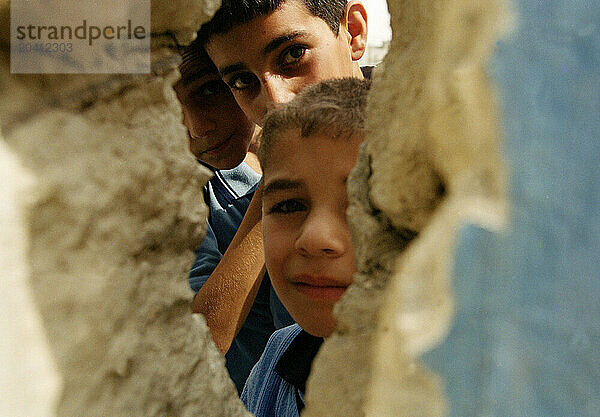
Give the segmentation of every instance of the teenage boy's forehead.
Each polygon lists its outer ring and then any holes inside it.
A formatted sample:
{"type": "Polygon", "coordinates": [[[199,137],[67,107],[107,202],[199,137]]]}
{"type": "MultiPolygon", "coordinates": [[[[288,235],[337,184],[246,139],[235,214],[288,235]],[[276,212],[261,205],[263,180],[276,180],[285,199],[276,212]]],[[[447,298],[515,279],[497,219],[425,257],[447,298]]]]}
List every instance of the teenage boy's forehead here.
{"type": "Polygon", "coordinates": [[[288,0],[282,2],[277,9],[267,14],[258,16],[247,22],[236,25],[226,32],[212,35],[208,38],[205,48],[221,72],[223,65],[233,64],[225,61],[240,57],[241,60],[251,54],[266,55],[285,43],[297,38],[309,36],[320,36],[309,29],[314,29],[314,23],[318,22],[322,28],[331,31],[329,25],[322,19],[312,14],[308,9],[303,0],[288,0]],[[260,38],[260,42],[255,41],[260,38]]]}

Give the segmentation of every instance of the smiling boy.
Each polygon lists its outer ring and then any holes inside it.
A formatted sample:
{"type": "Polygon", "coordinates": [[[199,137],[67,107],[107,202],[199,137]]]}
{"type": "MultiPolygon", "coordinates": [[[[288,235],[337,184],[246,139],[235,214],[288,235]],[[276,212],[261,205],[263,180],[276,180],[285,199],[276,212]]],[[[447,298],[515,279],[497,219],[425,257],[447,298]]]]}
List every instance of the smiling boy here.
{"type": "Polygon", "coordinates": [[[365,51],[367,34],[367,19],[365,7],[357,0],[227,0],[223,0],[221,7],[210,22],[202,26],[199,37],[226,84],[230,87],[236,100],[249,120],[261,125],[266,112],[277,104],[289,101],[306,86],[327,79],[347,77],[364,78],[358,63],[365,51]]]}
{"type": "Polygon", "coordinates": [[[183,123],[187,128],[190,152],[202,163],[214,169],[221,170],[233,169],[246,159],[252,164],[252,154],[256,154],[257,144],[256,145],[255,125],[249,121],[236,103],[227,86],[221,79],[216,68],[204,50],[198,43],[194,42],[182,52],[182,62],[179,68],[182,77],[172,86],[182,107],[183,117],[183,123]]]}
{"type": "Polygon", "coordinates": [[[266,265],[274,288],[282,302],[297,323],[277,331],[272,335],[261,358],[250,374],[241,399],[255,416],[297,416],[302,408],[305,385],[312,361],[322,341],[332,333],[337,323],[333,315],[333,307],[353,280],[353,275],[356,270],[352,241],[346,218],[347,200],[346,181],[358,155],[359,146],[364,138],[364,113],[369,85],[369,81],[352,78],[325,81],[307,88],[288,104],[272,111],[265,120],[259,156],[263,172],[262,226],[266,265]]]}

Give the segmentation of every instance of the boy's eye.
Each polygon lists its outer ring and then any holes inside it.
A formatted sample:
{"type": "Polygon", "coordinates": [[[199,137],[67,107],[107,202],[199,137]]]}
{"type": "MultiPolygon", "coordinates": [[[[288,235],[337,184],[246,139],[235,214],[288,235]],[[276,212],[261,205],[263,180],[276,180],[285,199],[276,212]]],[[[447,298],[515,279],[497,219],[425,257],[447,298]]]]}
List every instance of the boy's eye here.
{"type": "Polygon", "coordinates": [[[243,90],[253,86],[259,81],[254,74],[250,73],[242,73],[237,75],[236,75],[230,79],[227,83],[230,88],[237,90],[243,90]]]}
{"type": "Polygon", "coordinates": [[[283,51],[280,60],[282,65],[289,65],[298,62],[304,55],[307,49],[307,48],[301,45],[294,45],[283,51]]]}
{"type": "Polygon", "coordinates": [[[271,213],[286,214],[302,211],[306,209],[306,205],[300,200],[296,199],[289,199],[280,202],[272,206],[269,212],[271,213]]]}
{"type": "Polygon", "coordinates": [[[223,82],[219,80],[214,80],[205,83],[198,87],[194,92],[193,96],[200,98],[205,98],[217,95],[229,90],[228,89],[227,85],[223,82]]]}

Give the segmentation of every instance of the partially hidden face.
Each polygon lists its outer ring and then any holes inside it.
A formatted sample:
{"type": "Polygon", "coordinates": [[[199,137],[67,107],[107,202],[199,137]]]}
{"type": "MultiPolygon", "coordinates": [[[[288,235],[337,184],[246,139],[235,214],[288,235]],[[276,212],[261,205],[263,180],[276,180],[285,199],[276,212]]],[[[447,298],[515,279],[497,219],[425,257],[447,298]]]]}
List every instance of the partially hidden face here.
{"type": "Polygon", "coordinates": [[[184,125],[188,128],[189,144],[190,151],[197,159],[217,169],[229,169],[233,168],[243,161],[245,157],[253,136],[255,125],[248,120],[236,102],[229,88],[223,82],[213,63],[203,50],[195,49],[186,53],[180,67],[181,79],[177,81],[173,87],[182,106],[184,125]]]}
{"type": "Polygon", "coordinates": [[[211,36],[206,45],[206,49],[221,74],[223,79],[231,89],[238,103],[250,120],[260,125],[264,116],[275,104],[288,102],[306,86],[327,79],[355,76],[362,79],[362,74],[356,62],[362,55],[364,51],[362,40],[366,40],[366,12],[361,4],[352,5],[355,10],[349,16],[352,21],[359,20],[358,24],[352,24],[361,35],[360,42],[353,42],[353,37],[346,28],[345,19],[337,36],[324,20],[311,14],[302,0],[286,0],[272,13],[257,17],[247,23],[237,26],[225,33],[211,36]]]}
{"type": "Polygon", "coordinates": [[[356,270],[351,237],[346,218],[347,201],[346,180],[356,160],[361,137],[332,139],[321,134],[301,138],[296,130],[286,131],[269,152],[269,161],[263,168],[263,236],[266,264],[272,284],[281,300],[297,323],[310,334],[322,337],[328,337],[335,328],[336,322],[332,313],[334,305],[353,281],[353,275],[356,270]]]}

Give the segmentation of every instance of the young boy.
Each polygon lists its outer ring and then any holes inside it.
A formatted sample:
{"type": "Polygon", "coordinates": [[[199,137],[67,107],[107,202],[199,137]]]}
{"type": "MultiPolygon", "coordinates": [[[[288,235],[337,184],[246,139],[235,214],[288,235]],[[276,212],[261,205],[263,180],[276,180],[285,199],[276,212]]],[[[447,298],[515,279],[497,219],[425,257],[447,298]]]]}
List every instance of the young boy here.
{"type": "Polygon", "coordinates": [[[251,369],[258,359],[269,337],[274,330],[293,323],[273,291],[268,277],[263,278],[264,260],[260,227],[260,196],[253,198],[261,177],[256,152],[255,125],[247,120],[202,47],[195,41],[182,53],[181,78],[173,87],[182,106],[184,124],[188,130],[190,150],[200,162],[212,170],[214,175],[205,188],[205,199],[210,211],[207,233],[201,247],[196,250],[196,259],[190,274],[190,285],[196,294],[192,311],[204,313],[215,343],[225,355],[227,368],[240,393],[251,369]]]}
{"type": "Polygon", "coordinates": [[[248,409],[257,416],[297,416],[302,408],[305,385],[312,361],[322,341],[333,332],[336,322],[332,314],[333,306],[352,282],[355,269],[353,246],[346,219],[347,198],[346,183],[349,174],[356,161],[359,146],[363,139],[364,112],[369,85],[369,81],[353,78],[326,81],[307,88],[288,104],[272,111],[265,120],[259,157],[263,171],[262,210],[262,225],[266,264],[273,286],[284,305],[298,324],[276,331],[271,337],[261,358],[251,372],[241,397],[248,409]]]}
{"type": "Polygon", "coordinates": [[[223,0],[222,5],[211,21],[201,27],[198,40],[205,45],[207,51],[225,82],[231,89],[237,102],[250,120],[260,125],[266,113],[274,104],[287,102],[308,85],[327,79],[347,77],[364,78],[357,62],[365,52],[367,32],[367,18],[364,6],[357,0],[254,0],[223,0]]]}

